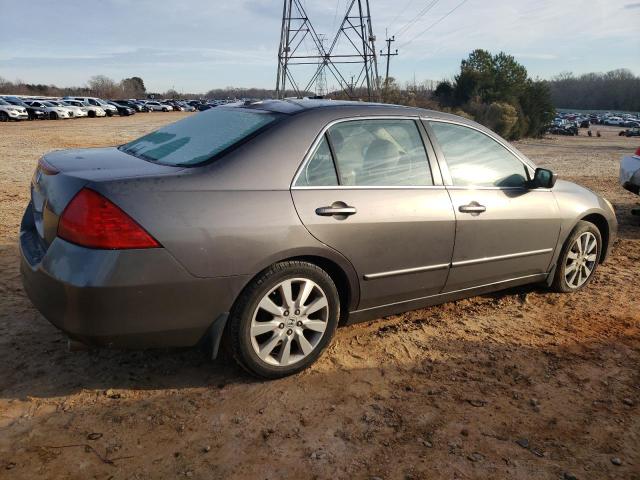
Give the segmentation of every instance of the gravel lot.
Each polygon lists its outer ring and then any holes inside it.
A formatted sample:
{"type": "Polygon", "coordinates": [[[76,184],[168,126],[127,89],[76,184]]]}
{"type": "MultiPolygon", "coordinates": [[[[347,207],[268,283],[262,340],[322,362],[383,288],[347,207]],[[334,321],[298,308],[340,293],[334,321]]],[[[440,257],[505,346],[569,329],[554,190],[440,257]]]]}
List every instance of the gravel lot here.
{"type": "Polygon", "coordinates": [[[40,155],[53,149],[119,144],[187,114],[175,113],[138,114],[132,117],[0,124],[0,406],[0,478],[144,479],[149,478],[243,479],[318,478],[386,479],[640,479],[640,221],[629,212],[640,200],[616,184],[619,157],[639,147],[639,140],[618,137],[616,128],[601,127],[603,137],[553,137],[517,142],[517,146],[535,161],[606,196],[614,203],[620,222],[620,239],[611,258],[584,292],[562,296],[535,286],[464,300],[339,330],[332,346],[314,368],[290,378],[266,383],[254,380],[223,360],[211,362],[198,350],[131,352],[112,351],[66,352],[65,338],[32,307],[21,288],[16,241],[20,218],[28,200],[28,183],[40,155]]]}

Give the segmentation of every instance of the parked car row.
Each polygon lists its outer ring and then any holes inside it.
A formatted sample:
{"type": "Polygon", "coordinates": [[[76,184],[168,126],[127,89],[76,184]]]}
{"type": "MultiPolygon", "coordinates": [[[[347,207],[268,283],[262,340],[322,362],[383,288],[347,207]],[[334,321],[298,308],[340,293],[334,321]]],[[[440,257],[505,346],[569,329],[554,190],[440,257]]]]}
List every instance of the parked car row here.
{"type": "Polygon", "coordinates": [[[633,128],[640,127],[640,114],[622,113],[612,113],[608,112],[604,113],[575,113],[559,112],[554,121],[554,124],[563,121],[568,122],[578,128],[588,128],[592,125],[598,125],[617,126],[629,128],[633,128]]]}
{"type": "Polygon", "coordinates": [[[205,103],[199,100],[191,101],[147,99],[115,99],[107,100],[95,97],[73,96],[67,96],[60,98],[16,96],[12,95],[0,96],[0,122],[26,120],[37,120],[48,119],[52,120],[91,117],[110,117],[115,115],[126,116],[141,112],[160,112],[179,111],[193,112],[207,109],[216,105],[207,103],[207,108],[201,108],[205,103]]]}
{"type": "Polygon", "coordinates": [[[619,135],[635,136],[633,132],[640,127],[640,114],[629,114],[597,113],[583,114],[562,112],[558,112],[552,123],[546,127],[546,132],[559,135],[579,135],[580,128],[585,128],[589,129],[592,125],[599,125],[616,126],[628,128],[629,130],[620,132],[619,135]]]}

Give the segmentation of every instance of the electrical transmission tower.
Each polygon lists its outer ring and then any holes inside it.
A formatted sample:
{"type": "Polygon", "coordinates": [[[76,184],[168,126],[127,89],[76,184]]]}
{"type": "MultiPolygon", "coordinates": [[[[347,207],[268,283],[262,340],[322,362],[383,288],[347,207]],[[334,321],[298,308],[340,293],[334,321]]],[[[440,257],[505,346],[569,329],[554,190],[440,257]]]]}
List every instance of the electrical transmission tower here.
{"type": "Polygon", "coordinates": [[[326,69],[325,71],[326,64],[326,60],[323,55],[326,39],[326,35],[320,33],[319,38],[321,45],[324,48],[318,50],[318,54],[323,57],[318,61],[318,66],[316,82],[316,95],[320,96],[324,96],[328,93],[327,88],[326,69]]]}
{"type": "Polygon", "coordinates": [[[330,46],[326,48],[322,39],[313,26],[300,0],[284,0],[280,44],[278,56],[278,67],[276,93],[278,98],[284,98],[287,88],[294,90],[297,96],[302,96],[317,82],[319,75],[326,75],[326,69],[330,72],[342,90],[351,98],[359,98],[364,90],[368,100],[377,100],[379,96],[379,83],[375,41],[372,28],[369,0],[348,0],[346,13],[330,46]],[[316,65],[315,71],[302,90],[293,73],[291,67],[297,65],[316,65]],[[311,38],[316,51],[311,54],[305,54],[298,51],[306,38],[311,38]],[[350,82],[346,79],[344,71],[346,65],[358,67],[358,72],[350,82]]]}

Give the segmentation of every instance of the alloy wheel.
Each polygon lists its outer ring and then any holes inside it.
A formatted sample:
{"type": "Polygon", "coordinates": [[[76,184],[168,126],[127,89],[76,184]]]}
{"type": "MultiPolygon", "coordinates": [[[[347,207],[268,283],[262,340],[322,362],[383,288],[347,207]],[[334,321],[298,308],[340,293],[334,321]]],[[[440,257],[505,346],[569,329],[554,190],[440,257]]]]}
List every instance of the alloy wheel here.
{"type": "Polygon", "coordinates": [[[289,366],[302,360],[314,351],[320,342],[327,328],[329,317],[329,304],[326,294],[318,284],[308,278],[294,278],[282,281],[267,293],[260,301],[253,314],[250,328],[251,342],[254,351],[262,361],[275,366],[289,366]]]}
{"type": "Polygon", "coordinates": [[[589,278],[594,270],[598,257],[598,242],[594,234],[590,232],[585,232],[578,236],[575,240],[567,254],[566,262],[564,272],[566,284],[570,287],[576,289],[583,285],[589,278]]]}

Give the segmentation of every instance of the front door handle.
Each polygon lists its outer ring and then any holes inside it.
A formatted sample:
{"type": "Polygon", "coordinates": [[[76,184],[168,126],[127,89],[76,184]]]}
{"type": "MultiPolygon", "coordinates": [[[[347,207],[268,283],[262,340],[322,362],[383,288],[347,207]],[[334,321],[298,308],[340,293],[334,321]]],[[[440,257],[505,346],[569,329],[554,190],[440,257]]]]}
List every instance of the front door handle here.
{"type": "Polygon", "coordinates": [[[348,216],[353,215],[357,213],[357,209],[342,202],[335,202],[330,206],[316,208],[315,213],[320,216],[333,216],[345,218],[348,216]]]}
{"type": "Polygon", "coordinates": [[[486,207],[482,205],[475,201],[473,201],[468,204],[459,206],[459,211],[463,213],[469,213],[474,216],[476,216],[486,211],[486,207]]]}

